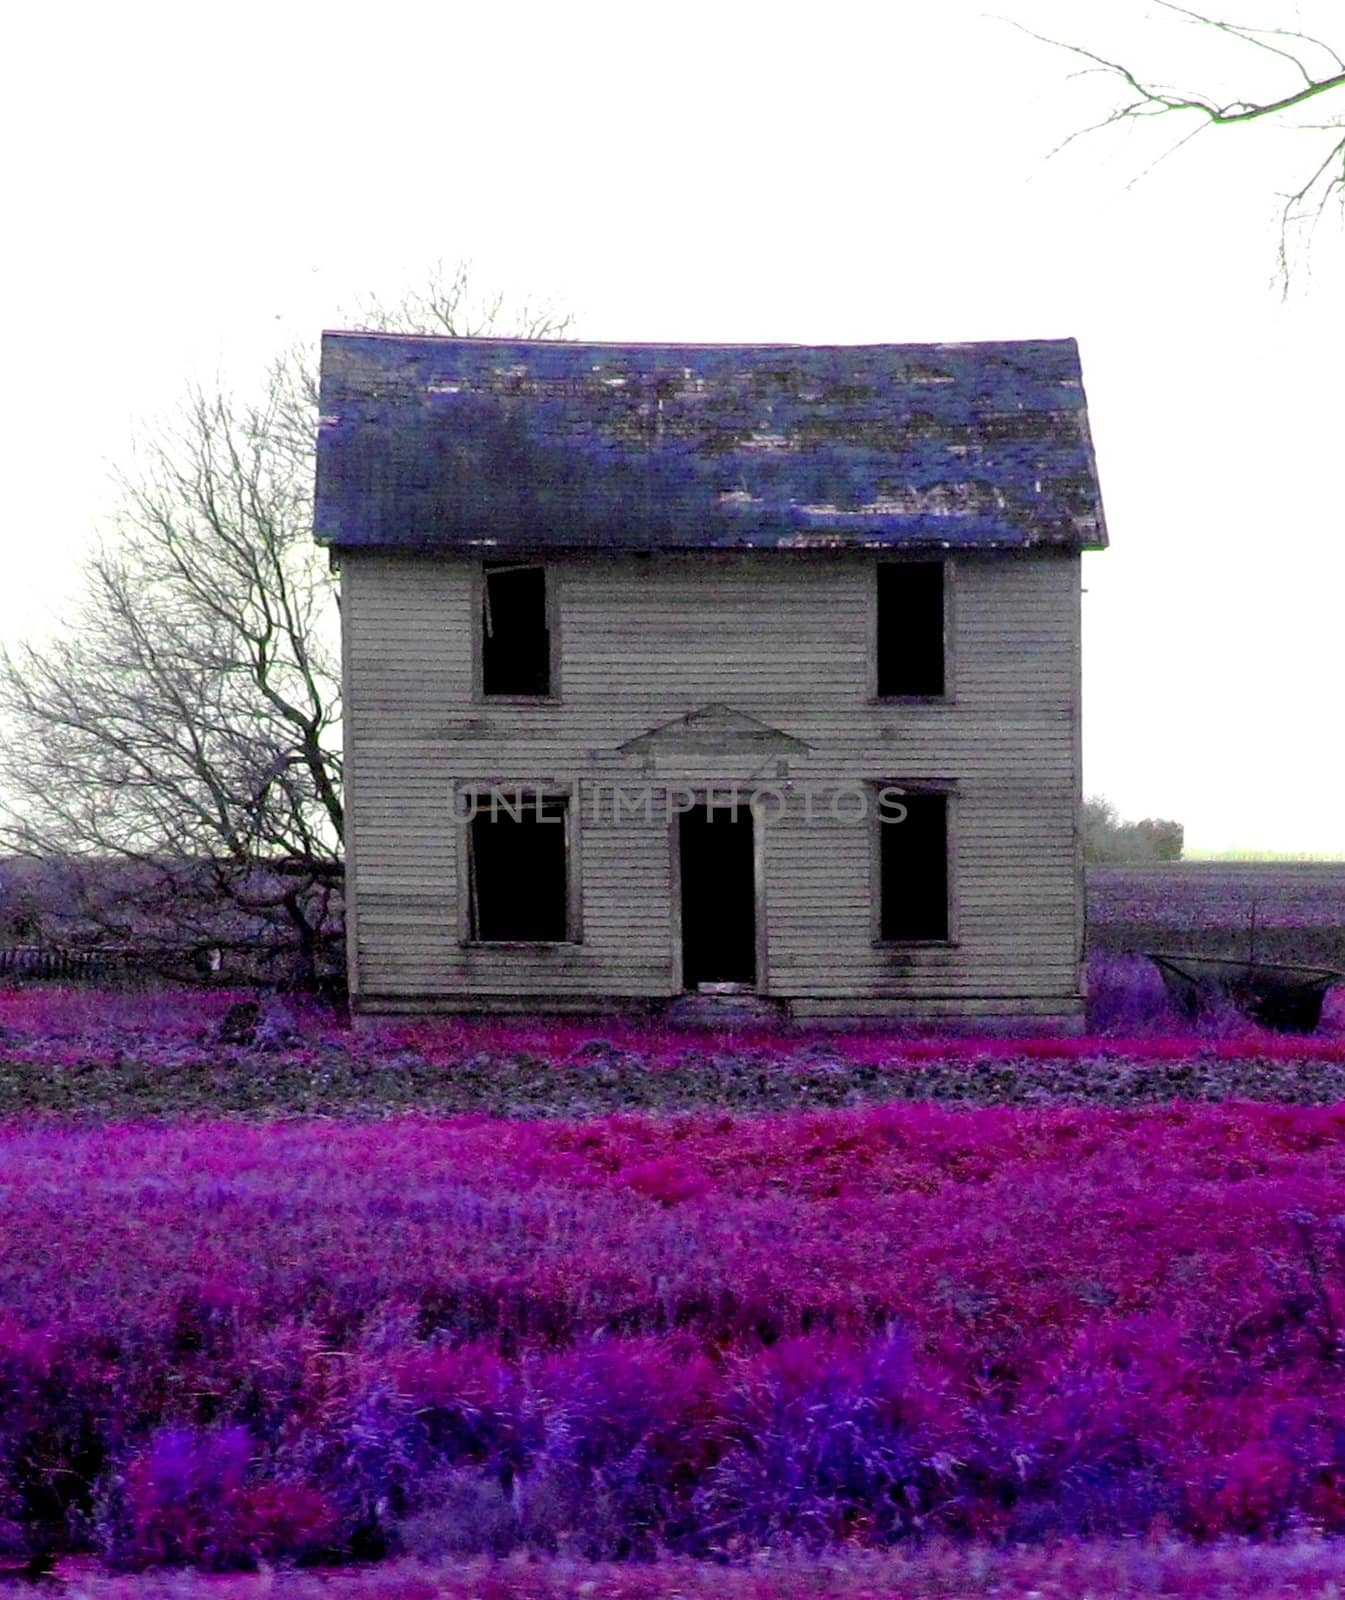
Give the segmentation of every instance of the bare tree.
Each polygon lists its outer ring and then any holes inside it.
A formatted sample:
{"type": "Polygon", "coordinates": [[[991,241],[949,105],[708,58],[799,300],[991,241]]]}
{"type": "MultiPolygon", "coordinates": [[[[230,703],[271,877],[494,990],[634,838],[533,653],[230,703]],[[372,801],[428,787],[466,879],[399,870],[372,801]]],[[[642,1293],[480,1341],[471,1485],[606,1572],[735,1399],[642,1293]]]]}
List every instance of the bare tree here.
{"type": "MultiPolygon", "coordinates": [[[[83,599],[72,625],[52,644],[0,651],[0,713],[9,734],[0,751],[0,850],[63,865],[67,937],[134,945],[179,966],[219,949],[279,963],[291,981],[309,984],[340,947],[342,792],[339,667],[333,578],[312,540],[312,486],[317,397],[315,364],[296,349],[273,362],[257,400],[196,387],[119,483],[121,509],[114,531],[85,564],[83,599]]],[[[467,267],[461,263],[394,307],[366,304],[355,323],[371,329],[463,335],[492,331],[507,321],[525,338],[563,333],[569,318],[524,306],[510,319],[502,298],[474,302],[467,267]]]]}
{"type": "Polygon", "coordinates": [[[498,334],[507,329],[513,337],[530,340],[561,337],[572,327],[573,318],[548,303],[536,304],[526,301],[510,309],[502,292],[481,296],[473,283],[471,264],[462,260],[450,267],[441,261],[429,272],[424,287],[410,291],[399,301],[389,306],[371,294],[357,305],[354,326],[363,331],[444,334],[467,338],[498,334]]]}
{"type": "Polygon", "coordinates": [[[1280,195],[1277,279],[1287,292],[1290,274],[1290,241],[1296,230],[1305,225],[1310,231],[1333,202],[1345,214],[1345,61],[1334,47],[1323,40],[1293,29],[1233,24],[1168,0],[1153,0],[1157,6],[1194,26],[1245,47],[1248,73],[1255,64],[1277,75],[1255,96],[1229,98],[1172,86],[1077,44],[1031,35],[1089,62],[1082,72],[1105,74],[1122,88],[1121,100],[1103,120],[1070,136],[1060,149],[1082,135],[1119,124],[1160,120],[1192,124],[1165,153],[1171,154],[1207,128],[1231,128],[1271,119],[1279,126],[1311,131],[1325,136],[1292,189],[1280,195]]]}

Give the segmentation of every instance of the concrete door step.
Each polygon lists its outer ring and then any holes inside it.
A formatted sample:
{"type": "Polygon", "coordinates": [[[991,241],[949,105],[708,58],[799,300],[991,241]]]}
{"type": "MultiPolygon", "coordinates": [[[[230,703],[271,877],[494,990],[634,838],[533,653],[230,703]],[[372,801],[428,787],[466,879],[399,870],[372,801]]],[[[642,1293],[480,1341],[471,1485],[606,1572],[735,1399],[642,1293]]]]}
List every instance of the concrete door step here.
{"type": "Polygon", "coordinates": [[[718,991],[704,990],[679,996],[667,1003],[663,1020],[674,1026],[718,1028],[753,1026],[767,1027],[781,1025],[787,1021],[787,1013],[784,1003],[743,990],[726,988],[718,991]]]}

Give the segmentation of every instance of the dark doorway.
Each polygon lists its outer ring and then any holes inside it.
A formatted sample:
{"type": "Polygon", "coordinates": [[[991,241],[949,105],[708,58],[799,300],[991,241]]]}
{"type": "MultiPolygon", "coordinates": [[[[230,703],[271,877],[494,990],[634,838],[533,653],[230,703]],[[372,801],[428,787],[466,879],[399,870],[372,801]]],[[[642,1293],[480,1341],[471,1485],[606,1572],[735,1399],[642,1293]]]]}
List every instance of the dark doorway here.
{"type": "Polygon", "coordinates": [[[683,988],[691,990],[708,983],[756,984],[756,902],[752,813],[745,802],[734,807],[701,805],[679,816],[683,988]]]}

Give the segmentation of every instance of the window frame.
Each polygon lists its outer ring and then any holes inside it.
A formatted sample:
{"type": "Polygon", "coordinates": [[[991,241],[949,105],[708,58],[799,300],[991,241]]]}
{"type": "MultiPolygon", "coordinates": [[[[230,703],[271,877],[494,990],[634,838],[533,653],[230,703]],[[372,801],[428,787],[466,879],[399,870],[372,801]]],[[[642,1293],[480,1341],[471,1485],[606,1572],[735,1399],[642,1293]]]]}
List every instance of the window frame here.
{"type": "Polygon", "coordinates": [[[956,561],[948,554],[922,551],[884,553],[872,564],[868,582],[867,702],[876,705],[950,705],[956,702],[955,673],[956,561]],[[943,569],[943,693],[938,695],[879,694],[879,568],[904,564],[940,564],[943,569]]]}
{"type": "Polygon", "coordinates": [[[870,943],[876,949],[896,951],[957,948],[960,943],[958,916],[957,861],[959,788],[957,779],[942,777],[894,777],[866,780],[873,792],[870,818],[870,943]],[[900,789],[906,795],[933,794],[943,796],[945,801],[946,905],[946,937],[931,939],[890,939],[882,935],[882,840],[884,827],[902,825],[881,823],[879,812],[879,795],[884,788],[900,789]]]}
{"type": "Polygon", "coordinates": [[[491,780],[461,780],[453,786],[453,807],[456,835],[457,933],[459,945],[466,949],[501,950],[557,950],[583,944],[580,803],[575,784],[560,781],[504,778],[491,780]],[[564,844],[566,855],[566,938],[559,940],[485,940],[471,936],[472,817],[466,814],[465,798],[495,789],[507,793],[512,790],[523,791],[525,807],[534,805],[539,796],[542,802],[560,800],[565,803],[564,844]]]}
{"type": "Polygon", "coordinates": [[[560,681],[560,629],[559,578],[556,566],[552,563],[520,553],[515,561],[507,553],[502,557],[485,556],[473,562],[471,577],[472,702],[485,705],[553,705],[562,703],[560,681]],[[535,567],[542,570],[545,590],[545,611],[549,644],[548,666],[550,690],[544,695],[489,694],[484,691],[484,609],[487,564],[516,565],[522,567],[535,567]]]}

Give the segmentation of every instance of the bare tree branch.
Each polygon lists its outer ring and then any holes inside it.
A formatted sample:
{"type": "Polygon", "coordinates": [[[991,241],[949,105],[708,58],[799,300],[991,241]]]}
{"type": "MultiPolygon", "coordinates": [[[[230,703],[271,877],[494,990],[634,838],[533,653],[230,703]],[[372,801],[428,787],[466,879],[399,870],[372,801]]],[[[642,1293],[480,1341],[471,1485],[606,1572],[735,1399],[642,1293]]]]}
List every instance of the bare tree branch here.
{"type": "Polygon", "coordinates": [[[1329,132],[1338,136],[1304,182],[1280,198],[1277,278],[1287,294],[1290,276],[1290,235],[1299,223],[1313,227],[1333,198],[1345,209],[1345,114],[1322,123],[1304,123],[1292,114],[1330,94],[1339,97],[1333,104],[1345,103],[1345,61],[1335,47],[1312,35],[1289,29],[1235,24],[1167,0],[1154,0],[1155,5],[1195,26],[1236,41],[1292,67],[1297,83],[1291,88],[1262,96],[1231,99],[1180,89],[1141,76],[1134,68],[1080,45],[1048,37],[1013,23],[1029,36],[1091,63],[1075,76],[1097,73],[1114,79],[1126,89],[1125,97],[1107,116],[1067,137],[1053,154],[1085,135],[1126,122],[1187,115],[1196,117],[1197,125],[1144,171],[1149,171],[1206,128],[1252,124],[1270,118],[1301,131],[1329,132]],[[1329,67],[1310,58],[1312,51],[1319,52],[1329,67]]]}
{"type": "MultiPolygon", "coordinates": [[[[73,917],[100,939],[160,940],[165,952],[248,948],[291,960],[301,979],[312,980],[323,951],[339,951],[343,827],[340,678],[334,579],[312,539],[312,491],[318,384],[312,361],[296,348],[274,361],[255,400],[194,386],[172,419],[117,479],[121,507],[114,534],[85,563],[83,600],[68,631],[49,646],[0,649],[0,715],[11,734],[0,749],[0,849],[62,864],[73,917]]],[[[506,313],[503,297],[474,298],[468,267],[438,265],[425,288],[390,309],[369,303],[356,319],[366,328],[465,335],[493,332],[506,313]]],[[[524,306],[512,315],[519,337],[564,333],[569,317],[524,306]]]]}
{"type": "Polygon", "coordinates": [[[357,308],[357,327],[371,332],[411,332],[467,338],[498,334],[506,323],[514,337],[531,340],[563,337],[573,326],[573,317],[548,305],[534,306],[526,302],[507,314],[502,292],[483,301],[473,294],[470,262],[461,261],[449,268],[442,260],[433,266],[425,288],[408,293],[399,303],[388,306],[369,296],[357,308]]]}

